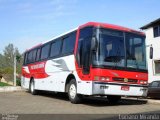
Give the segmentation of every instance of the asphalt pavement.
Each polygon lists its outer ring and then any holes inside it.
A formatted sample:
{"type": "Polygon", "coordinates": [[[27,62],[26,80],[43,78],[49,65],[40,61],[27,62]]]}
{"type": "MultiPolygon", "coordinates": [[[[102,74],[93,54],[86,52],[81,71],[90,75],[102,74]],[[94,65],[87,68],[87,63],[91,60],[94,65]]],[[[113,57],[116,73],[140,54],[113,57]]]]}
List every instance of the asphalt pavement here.
{"type": "MultiPolygon", "coordinates": [[[[83,118],[86,119],[98,120],[113,119],[119,119],[120,115],[133,114],[156,114],[160,113],[160,104],[148,102],[148,100],[146,99],[128,98],[124,98],[115,105],[110,104],[107,100],[106,98],[92,97],[86,97],[81,104],[74,104],[70,103],[66,94],[61,94],[59,93],[57,94],[49,92],[41,92],[37,95],[32,95],[26,91],[22,91],[20,92],[1,92],[0,95],[0,112],[3,116],[0,117],[1,118],[6,118],[7,115],[14,115],[20,119],[16,119],[14,120],[25,119],[29,120],[32,118],[39,120],[37,119],[48,119],[46,120],[53,118],[62,120],[68,118],[66,119],[72,118],[69,120],[74,119],[79,120],[83,118]]],[[[7,119],[3,119],[1,120],[5,120],[7,119]]]]}

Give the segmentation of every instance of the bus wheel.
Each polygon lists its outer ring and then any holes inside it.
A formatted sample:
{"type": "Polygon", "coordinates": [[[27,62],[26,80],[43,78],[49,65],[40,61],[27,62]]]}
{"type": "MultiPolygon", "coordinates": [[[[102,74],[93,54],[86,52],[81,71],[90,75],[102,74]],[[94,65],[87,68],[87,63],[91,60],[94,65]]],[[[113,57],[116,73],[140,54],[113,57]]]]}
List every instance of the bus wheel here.
{"type": "Polygon", "coordinates": [[[29,88],[29,90],[32,95],[36,95],[37,93],[36,89],[35,91],[34,80],[31,80],[29,88]]]}
{"type": "Polygon", "coordinates": [[[69,99],[71,102],[72,103],[77,104],[81,102],[81,95],[77,94],[77,90],[76,83],[75,79],[72,79],[69,83],[68,89],[68,93],[69,99]]]}
{"type": "Polygon", "coordinates": [[[118,102],[121,98],[121,96],[108,95],[107,98],[109,102],[109,103],[114,104],[118,103],[118,102]]]}

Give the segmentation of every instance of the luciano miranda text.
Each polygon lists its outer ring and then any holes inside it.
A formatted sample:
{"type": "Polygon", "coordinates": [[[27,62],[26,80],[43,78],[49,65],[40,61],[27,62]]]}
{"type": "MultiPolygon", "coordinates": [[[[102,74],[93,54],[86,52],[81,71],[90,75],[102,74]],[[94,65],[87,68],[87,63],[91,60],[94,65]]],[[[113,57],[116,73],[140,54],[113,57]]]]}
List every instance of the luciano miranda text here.
{"type": "Polygon", "coordinates": [[[159,120],[160,118],[160,114],[130,114],[126,115],[125,113],[125,115],[123,114],[121,115],[120,113],[119,118],[119,119],[124,120],[134,120],[138,119],[147,120],[159,120]]]}

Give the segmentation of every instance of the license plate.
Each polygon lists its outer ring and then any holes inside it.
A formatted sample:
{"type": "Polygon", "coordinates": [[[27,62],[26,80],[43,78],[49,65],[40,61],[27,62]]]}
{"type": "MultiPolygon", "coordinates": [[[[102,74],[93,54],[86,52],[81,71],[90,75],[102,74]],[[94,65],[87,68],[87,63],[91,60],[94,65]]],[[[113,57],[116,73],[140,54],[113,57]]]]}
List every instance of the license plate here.
{"type": "Polygon", "coordinates": [[[130,87],[128,86],[121,86],[121,90],[128,91],[129,91],[130,87]]]}

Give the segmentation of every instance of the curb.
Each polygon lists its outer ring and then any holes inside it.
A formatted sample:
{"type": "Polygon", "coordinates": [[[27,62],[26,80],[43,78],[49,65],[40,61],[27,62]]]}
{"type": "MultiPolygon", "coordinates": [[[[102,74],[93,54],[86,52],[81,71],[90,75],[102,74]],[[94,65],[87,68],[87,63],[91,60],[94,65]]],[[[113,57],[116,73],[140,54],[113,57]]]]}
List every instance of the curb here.
{"type": "Polygon", "coordinates": [[[150,104],[160,104],[160,100],[148,99],[147,98],[147,102],[150,104]]]}
{"type": "Polygon", "coordinates": [[[24,90],[20,87],[22,86],[15,86],[17,87],[13,86],[7,86],[3,87],[0,87],[0,92],[11,92],[18,91],[22,91],[24,90]]]}

